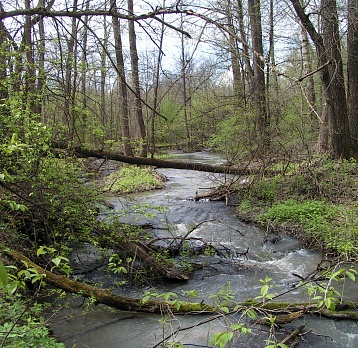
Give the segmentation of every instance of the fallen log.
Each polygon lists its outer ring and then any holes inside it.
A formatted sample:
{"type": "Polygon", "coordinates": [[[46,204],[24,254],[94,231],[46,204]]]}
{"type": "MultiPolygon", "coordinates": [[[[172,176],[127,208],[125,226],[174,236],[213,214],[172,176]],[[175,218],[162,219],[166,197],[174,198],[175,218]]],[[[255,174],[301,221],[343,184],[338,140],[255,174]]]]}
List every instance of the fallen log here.
{"type": "MultiPolygon", "coordinates": [[[[25,262],[28,268],[33,268],[40,274],[44,274],[42,280],[47,283],[70,293],[78,294],[86,298],[92,298],[97,303],[105,304],[115,309],[145,312],[160,313],[167,310],[177,314],[184,313],[190,313],[194,314],[203,313],[216,313],[220,312],[220,308],[203,303],[198,303],[182,301],[159,301],[150,299],[144,302],[139,298],[126,297],[114,294],[111,290],[98,288],[94,286],[72,280],[62,275],[58,275],[41,267],[19,252],[12,250],[3,251],[17,262],[25,262]]],[[[332,318],[326,311],[318,308],[316,304],[299,303],[295,304],[289,303],[269,302],[265,303],[252,301],[247,301],[236,305],[238,310],[247,308],[263,310],[274,315],[281,313],[291,313],[289,319],[301,316],[301,311],[305,314],[309,313],[312,314],[325,316],[332,318]],[[298,312],[298,314],[291,314],[294,312],[298,312]]],[[[358,306],[358,302],[346,302],[338,305],[336,309],[334,319],[358,320],[355,310],[358,306]],[[337,315],[344,311],[344,316],[337,315]]]]}
{"type": "MultiPolygon", "coordinates": [[[[275,316],[274,324],[277,325],[281,325],[290,323],[296,319],[297,319],[303,316],[304,312],[305,311],[301,310],[299,311],[295,311],[291,313],[285,314],[283,314],[275,316]]],[[[271,325],[271,321],[270,318],[266,317],[259,319],[256,323],[260,325],[271,325]]]]}
{"type": "Polygon", "coordinates": [[[139,240],[132,241],[127,238],[120,230],[116,230],[116,234],[107,235],[107,233],[99,228],[97,231],[97,241],[102,247],[116,250],[123,254],[130,254],[133,260],[139,259],[155,270],[159,274],[167,279],[184,281],[188,281],[188,276],[185,274],[171,262],[156,252],[139,240]]]}
{"type": "Polygon", "coordinates": [[[133,258],[139,257],[143,261],[150,266],[152,266],[155,270],[166,278],[169,279],[181,280],[185,281],[189,279],[188,276],[183,273],[176,267],[170,262],[164,258],[160,258],[150,255],[151,250],[144,244],[140,242],[122,242],[121,248],[126,251],[130,252],[133,258]]]}
{"type": "Polygon", "coordinates": [[[162,168],[169,168],[191,170],[225,174],[248,175],[262,172],[261,169],[254,170],[250,169],[246,166],[241,167],[221,165],[210,165],[210,164],[181,161],[163,160],[154,158],[136,157],[132,157],[108,151],[102,151],[85,149],[76,147],[74,150],[74,154],[79,157],[94,157],[98,158],[118,161],[131,164],[146,165],[162,168]]]}
{"type": "Polygon", "coordinates": [[[84,297],[94,299],[96,303],[101,303],[120,310],[159,313],[163,313],[163,311],[168,310],[178,313],[210,313],[214,312],[214,308],[202,303],[180,302],[149,300],[144,302],[139,298],[124,297],[124,296],[114,294],[111,290],[98,288],[94,286],[72,280],[62,275],[58,275],[45,269],[38,265],[22,254],[13,250],[9,250],[5,252],[18,262],[25,262],[27,267],[36,269],[37,272],[44,275],[43,281],[58,288],[70,293],[79,294],[84,297]]]}

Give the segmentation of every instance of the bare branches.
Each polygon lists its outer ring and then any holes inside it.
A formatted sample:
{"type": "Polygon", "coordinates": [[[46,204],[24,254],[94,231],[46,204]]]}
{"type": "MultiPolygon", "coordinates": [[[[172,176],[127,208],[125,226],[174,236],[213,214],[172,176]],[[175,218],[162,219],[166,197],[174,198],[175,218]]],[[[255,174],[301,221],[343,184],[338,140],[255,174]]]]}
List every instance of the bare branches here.
{"type": "Polygon", "coordinates": [[[138,21],[150,19],[153,19],[167,26],[172,29],[177,31],[190,38],[190,34],[186,31],[182,30],[163,20],[157,16],[165,14],[181,14],[192,15],[195,13],[191,10],[183,10],[178,7],[174,8],[158,8],[151,12],[138,15],[122,13],[113,8],[106,10],[97,9],[73,10],[65,9],[67,10],[51,10],[50,7],[45,8],[41,7],[27,8],[8,11],[1,9],[0,14],[0,20],[12,17],[27,16],[57,17],[67,17],[80,19],[83,17],[88,16],[95,17],[93,16],[101,17],[105,16],[116,17],[125,20],[138,21]]]}

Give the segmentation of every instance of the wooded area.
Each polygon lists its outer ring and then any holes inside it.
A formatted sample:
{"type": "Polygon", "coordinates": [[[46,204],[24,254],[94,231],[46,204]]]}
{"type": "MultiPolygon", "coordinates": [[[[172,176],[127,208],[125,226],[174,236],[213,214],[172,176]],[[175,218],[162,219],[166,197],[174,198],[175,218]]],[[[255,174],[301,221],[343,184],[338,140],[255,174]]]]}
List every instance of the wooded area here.
{"type": "Polygon", "coordinates": [[[174,5],[119,3],[112,1],[102,5],[95,2],[75,0],[70,4],[53,1],[40,1],[37,5],[29,1],[15,6],[2,1],[0,41],[3,46],[1,64],[3,112],[10,114],[14,111],[14,100],[18,99],[17,106],[31,114],[30,119],[43,122],[55,130],[53,136],[59,139],[93,148],[113,147],[128,156],[135,154],[145,157],[149,150],[152,155],[156,153],[156,144],[196,147],[214,147],[228,152],[230,160],[249,154],[266,156],[270,153],[288,154],[295,148],[305,151],[328,151],[333,156],[346,158],[357,157],[357,111],[356,26],[357,9],[354,1],[349,1],[346,9],[332,0],[322,1],[319,6],[325,11],[320,11],[311,4],[292,0],[291,4],[278,1],[222,1],[210,5],[189,5],[178,3],[174,5]]]}
{"type": "MultiPolygon", "coordinates": [[[[44,273],[49,283],[70,292],[79,293],[118,308],[161,312],[158,300],[142,304],[139,299],[127,299],[85,284],[78,284],[67,277],[48,271],[46,262],[63,262],[60,256],[49,256],[50,252],[68,256],[74,245],[85,243],[100,245],[99,230],[107,239],[105,248],[115,247],[124,261],[128,255],[161,277],[185,281],[190,277],[172,262],[147,246],[145,234],[133,227],[98,222],[103,191],[93,183],[95,175],[87,170],[83,158],[94,157],[132,164],[249,176],[248,185],[241,185],[243,203],[273,206],[280,191],[282,195],[296,192],[302,202],[308,201],[309,219],[321,222],[320,217],[336,217],[328,222],[343,228],[340,235],[332,236],[322,223],[319,235],[309,236],[317,243],[327,243],[321,249],[328,254],[337,252],[348,261],[356,260],[357,230],[346,228],[350,223],[356,227],[356,162],[358,155],[358,3],[354,0],[341,1],[269,0],[162,1],[105,0],[45,0],[16,2],[0,1],[0,157],[0,301],[16,301],[14,293],[23,290],[35,298],[44,273]],[[221,165],[161,159],[161,155],[170,149],[186,152],[208,150],[223,153],[226,160],[221,165]],[[323,210],[320,202],[348,205],[347,216],[340,210],[323,210]],[[284,188],[277,180],[294,174],[300,175],[289,188],[284,188]],[[337,187],[329,188],[323,186],[341,172],[337,187]],[[47,256],[41,259],[39,252],[45,245],[47,256]],[[326,232],[328,241],[321,236],[326,232]]],[[[328,289],[320,313],[327,316],[332,313],[328,289]]],[[[225,198],[239,187],[220,187],[214,194],[225,198]]],[[[13,328],[0,327],[5,332],[1,347],[5,345],[13,328]]],[[[206,192],[195,196],[194,201],[210,197],[214,193],[206,192]]],[[[206,305],[198,303],[195,310],[207,310],[206,305]]],[[[347,277],[354,281],[355,273],[348,273],[347,277]]],[[[251,214],[257,214],[256,207],[252,207],[251,214]]]]}

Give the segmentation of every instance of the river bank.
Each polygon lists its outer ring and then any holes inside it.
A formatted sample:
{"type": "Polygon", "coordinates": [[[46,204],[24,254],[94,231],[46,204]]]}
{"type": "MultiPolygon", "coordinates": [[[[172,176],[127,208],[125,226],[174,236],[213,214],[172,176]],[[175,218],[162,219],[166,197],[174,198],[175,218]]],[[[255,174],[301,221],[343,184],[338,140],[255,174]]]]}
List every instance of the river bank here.
{"type": "MultiPolygon", "coordinates": [[[[223,296],[232,296],[238,301],[259,296],[262,286],[260,279],[270,278],[269,286],[274,293],[278,294],[287,292],[286,299],[292,302],[307,298],[300,289],[294,288],[298,281],[297,274],[303,277],[313,273],[321,259],[321,254],[304,248],[301,243],[288,236],[275,239],[275,235],[253,226],[244,224],[238,221],[235,207],[227,207],[224,202],[214,202],[207,200],[197,202],[193,199],[199,190],[207,190],[228,180],[229,176],[214,177],[210,174],[179,170],[159,169],[159,172],[167,177],[166,188],[162,190],[140,193],[124,197],[109,197],[108,201],[114,209],[102,214],[103,219],[114,219],[120,211],[121,221],[152,226],[154,235],[158,238],[184,236],[193,228],[191,236],[211,243],[216,247],[221,247],[229,254],[225,256],[206,256],[207,268],[194,273],[190,280],[184,284],[158,282],[155,287],[156,293],[175,293],[180,299],[187,300],[190,293],[197,293],[195,301],[213,302],[223,296]],[[166,209],[148,214],[128,213],[123,214],[124,206],[127,213],[130,209],[126,209],[137,205],[146,206],[150,205],[161,206],[165,205],[166,209]],[[245,258],[240,253],[249,250],[245,258]]],[[[72,310],[64,314],[65,321],[54,327],[54,333],[70,347],[74,344],[92,347],[152,347],[172,333],[170,340],[184,344],[188,347],[200,345],[207,346],[211,336],[224,328],[230,331],[228,322],[242,320],[242,314],[230,319],[221,313],[220,319],[212,321],[211,327],[199,324],[208,317],[193,318],[188,316],[184,318],[166,312],[164,317],[117,312],[111,315],[112,319],[95,320],[103,315],[96,310],[83,313],[72,310]],[[189,334],[182,335],[182,331],[177,328],[192,327],[189,334]],[[78,322],[67,321],[72,316],[77,317],[78,322]]],[[[335,324],[336,333],[331,343],[324,339],[325,347],[347,347],[358,338],[353,334],[356,323],[345,321],[345,329],[335,324]]],[[[254,339],[239,335],[236,344],[248,344],[252,347],[263,347],[266,328],[255,328],[254,339]]],[[[140,297],[149,291],[154,291],[153,285],[145,284],[137,288],[114,285],[112,291],[140,297]]],[[[311,327],[322,335],[330,336],[332,328],[328,321],[310,318],[311,327]]],[[[100,270],[91,275],[91,281],[107,284],[106,274],[100,270]]],[[[321,347],[323,342],[314,335],[307,337],[312,347],[321,347]]],[[[190,160],[204,161],[209,159],[206,153],[190,154],[190,160]]],[[[107,274],[114,282],[113,274],[107,274]]],[[[219,156],[213,161],[222,161],[219,156]]],[[[297,325],[305,320],[298,319],[297,325]]]]}

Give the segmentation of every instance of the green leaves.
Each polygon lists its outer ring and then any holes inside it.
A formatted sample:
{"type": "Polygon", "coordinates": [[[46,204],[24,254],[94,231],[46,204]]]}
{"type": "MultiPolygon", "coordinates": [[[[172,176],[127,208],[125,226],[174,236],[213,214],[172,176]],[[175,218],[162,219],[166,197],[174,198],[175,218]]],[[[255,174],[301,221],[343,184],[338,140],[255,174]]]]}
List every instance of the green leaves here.
{"type": "Polygon", "coordinates": [[[260,295],[254,298],[257,299],[261,299],[264,303],[266,300],[270,300],[274,298],[275,296],[275,294],[269,293],[269,290],[271,286],[269,283],[272,281],[272,278],[266,276],[264,280],[260,279],[260,282],[263,283],[263,284],[260,290],[260,295]]]}
{"type": "Polygon", "coordinates": [[[8,284],[8,278],[7,271],[4,264],[0,261],[0,289],[1,289],[5,288],[8,284]]]}
{"type": "Polygon", "coordinates": [[[232,331],[228,331],[230,332],[219,332],[213,335],[210,339],[209,344],[217,346],[221,348],[225,348],[227,344],[232,338],[234,334],[232,331]]]}

